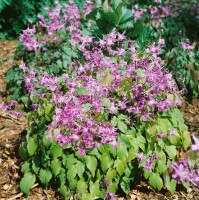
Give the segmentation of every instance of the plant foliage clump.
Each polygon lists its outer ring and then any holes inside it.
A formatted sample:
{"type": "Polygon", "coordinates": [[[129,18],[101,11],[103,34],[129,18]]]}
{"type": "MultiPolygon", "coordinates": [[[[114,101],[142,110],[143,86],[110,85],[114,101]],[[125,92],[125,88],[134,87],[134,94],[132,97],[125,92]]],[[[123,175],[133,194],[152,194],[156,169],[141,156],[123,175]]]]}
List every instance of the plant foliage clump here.
{"type": "MultiPolygon", "coordinates": [[[[25,94],[28,99],[25,106],[29,107],[27,140],[20,145],[19,153],[24,162],[21,169],[24,176],[21,181],[20,187],[23,193],[28,194],[29,190],[35,181],[39,181],[46,187],[50,185],[57,189],[66,200],[72,196],[78,199],[115,199],[117,191],[121,188],[126,194],[131,190],[130,185],[144,179],[156,190],[166,189],[174,193],[177,182],[182,182],[186,187],[189,182],[197,186],[197,171],[193,171],[198,150],[198,139],[194,137],[196,145],[191,146],[193,159],[191,164],[186,162],[176,164],[175,160],[180,158],[180,152],[188,149],[191,144],[191,138],[182,116],[177,107],[181,101],[181,97],[171,74],[163,68],[164,63],[160,56],[164,51],[164,40],[159,38],[153,42],[149,41],[153,30],[152,26],[145,28],[134,22],[130,28],[124,24],[129,22],[132,14],[124,2],[113,0],[110,6],[108,1],[94,9],[91,1],[87,0],[80,10],[73,0],[62,6],[57,2],[54,9],[46,8],[48,16],[38,15],[39,23],[23,31],[20,38],[23,49],[24,63],[19,66],[19,70],[22,75],[22,82],[27,90],[22,93],[18,93],[19,100],[25,100],[20,96],[25,94]],[[191,180],[184,179],[182,174],[177,173],[181,165],[192,173],[191,180]],[[101,26],[101,22],[109,22],[106,31],[101,26]],[[132,32],[137,30],[136,41],[130,36],[132,32]],[[171,166],[175,170],[172,176],[169,170],[171,166]],[[114,22],[110,21],[110,17],[114,17],[114,22]]],[[[10,105],[1,104],[2,109],[9,111],[16,102],[12,100],[10,105]]],[[[7,76],[14,81],[8,71],[7,76]]]]}

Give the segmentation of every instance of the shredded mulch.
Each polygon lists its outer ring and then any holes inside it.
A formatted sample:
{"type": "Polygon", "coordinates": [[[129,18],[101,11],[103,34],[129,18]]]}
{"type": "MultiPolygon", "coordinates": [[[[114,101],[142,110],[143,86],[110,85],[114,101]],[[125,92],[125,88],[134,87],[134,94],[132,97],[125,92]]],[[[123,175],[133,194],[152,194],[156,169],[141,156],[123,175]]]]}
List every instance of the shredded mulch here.
{"type": "MultiPolygon", "coordinates": [[[[28,197],[24,197],[20,191],[19,186],[20,180],[22,175],[20,169],[22,162],[18,155],[18,150],[20,143],[24,140],[25,136],[25,132],[27,125],[25,117],[18,118],[14,118],[14,117],[1,111],[0,112],[0,200],[13,200],[17,199],[38,200],[58,200],[62,198],[54,191],[50,188],[46,189],[37,183],[33,186],[29,193],[28,197]]],[[[192,188],[188,191],[183,191],[181,187],[173,196],[167,191],[162,191],[158,193],[152,189],[144,182],[134,187],[128,195],[121,194],[117,195],[119,200],[178,200],[199,200],[199,190],[195,188],[192,188]]],[[[18,41],[10,41],[6,40],[4,41],[0,41],[0,104],[2,101],[6,101],[6,79],[4,75],[9,68],[13,66],[13,64],[18,64],[22,61],[15,61],[14,56],[15,48],[18,41]]],[[[185,121],[188,126],[191,133],[195,133],[199,135],[199,99],[193,99],[188,101],[187,98],[184,98],[181,108],[185,121]]]]}

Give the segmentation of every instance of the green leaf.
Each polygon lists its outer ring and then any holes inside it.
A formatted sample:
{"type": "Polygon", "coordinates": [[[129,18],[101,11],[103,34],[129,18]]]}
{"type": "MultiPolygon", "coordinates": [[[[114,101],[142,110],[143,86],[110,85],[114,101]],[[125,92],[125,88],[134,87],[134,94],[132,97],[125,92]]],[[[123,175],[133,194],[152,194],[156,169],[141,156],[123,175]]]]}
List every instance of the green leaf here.
{"type": "Polygon", "coordinates": [[[116,192],[118,188],[118,184],[119,183],[114,182],[110,183],[110,184],[107,189],[107,190],[113,193],[117,193],[116,192]]]}
{"type": "Polygon", "coordinates": [[[171,181],[169,176],[170,175],[166,174],[165,181],[165,185],[167,188],[171,193],[171,194],[175,194],[174,193],[176,189],[177,181],[173,179],[171,181]]]}
{"type": "Polygon", "coordinates": [[[54,64],[52,67],[52,69],[53,73],[58,74],[60,70],[58,65],[54,64]]]}
{"type": "Polygon", "coordinates": [[[71,165],[68,170],[67,173],[67,178],[70,184],[71,180],[72,182],[75,177],[77,173],[77,169],[76,165],[71,165]]]}
{"type": "Polygon", "coordinates": [[[121,0],[112,0],[112,7],[115,11],[117,9],[119,5],[123,3],[123,1],[121,0]]]}
{"type": "Polygon", "coordinates": [[[113,161],[108,153],[103,153],[100,159],[101,163],[101,167],[104,173],[108,168],[110,168],[113,163],[113,161]]]}
{"type": "Polygon", "coordinates": [[[57,60],[57,64],[60,69],[62,68],[62,61],[61,60],[57,60]]]}
{"type": "Polygon", "coordinates": [[[20,184],[20,188],[23,194],[24,193],[26,196],[29,192],[29,191],[35,182],[36,178],[35,179],[35,175],[34,175],[29,172],[27,174],[26,172],[23,178],[22,177],[20,184]]]}
{"type": "Polygon", "coordinates": [[[182,133],[183,137],[183,146],[186,150],[191,144],[191,140],[190,133],[187,131],[185,131],[182,133]]]}
{"type": "Polygon", "coordinates": [[[116,151],[117,149],[117,155],[119,158],[123,158],[123,157],[127,158],[128,156],[128,152],[127,147],[123,144],[120,143],[117,148],[116,151]]]}
{"type": "Polygon", "coordinates": [[[124,172],[126,165],[125,161],[123,160],[117,159],[116,161],[115,159],[114,166],[116,169],[119,175],[120,175],[121,177],[124,172]]]}
{"type": "Polygon", "coordinates": [[[84,163],[83,163],[79,161],[78,160],[76,165],[77,167],[77,173],[79,177],[80,178],[81,178],[85,170],[85,166],[84,163]]]}
{"type": "MultiPolygon", "coordinates": [[[[98,160],[101,156],[101,155],[98,150],[99,149],[95,148],[90,151],[90,155],[95,155],[97,158],[98,160]]],[[[102,144],[101,146],[103,146],[102,144]]]]}
{"type": "Polygon", "coordinates": [[[89,111],[90,110],[92,105],[88,103],[84,104],[82,106],[82,111],[85,112],[89,111]]]}
{"type": "Polygon", "coordinates": [[[23,142],[20,144],[19,151],[19,155],[23,160],[27,160],[28,156],[27,148],[27,144],[23,142]]]}
{"type": "Polygon", "coordinates": [[[96,8],[92,10],[86,17],[87,19],[96,20],[96,17],[99,12],[99,8],[96,8]]]}
{"type": "MultiPolygon", "coordinates": [[[[28,106],[29,103],[30,102],[30,98],[28,96],[23,96],[23,97],[21,97],[21,100],[25,105],[28,106]]],[[[15,95],[18,96],[18,94],[20,95],[20,94],[18,90],[15,90],[16,93],[13,96],[15,96],[15,95]],[[18,93],[18,94],[17,94],[18,93]]]]}
{"type": "Polygon", "coordinates": [[[147,170],[144,170],[144,175],[145,179],[147,179],[151,176],[152,172],[147,170]]]}
{"type": "Polygon", "coordinates": [[[128,153],[127,162],[131,162],[133,159],[137,158],[137,155],[136,155],[138,152],[138,148],[132,147],[129,151],[128,153]]]}
{"type": "Polygon", "coordinates": [[[93,199],[90,193],[83,193],[81,197],[81,200],[93,200],[93,199]]]}
{"type": "Polygon", "coordinates": [[[85,161],[86,159],[86,166],[90,171],[92,175],[93,178],[95,176],[95,172],[97,167],[97,159],[93,156],[86,156],[85,161]]]}
{"type": "Polygon", "coordinates": [[[68,186],[67,188],[66,185],[61,185],[59,189],[60,194],[62,195],[64,199],[67,199],[69,192],[68,186]]]}
{"type": "Polygon", "coordinates": [[[173,127],[169,120],[166,118],[158,118],[158,127],[159,131],[165,134],[169,133],[168,132],[169,129],[170,131],[173,127]]]}
{"type": "Polygon", "coordinates": [[[30,172],[30,164],[27,160],[26,163],[25,161],[21,168],[21,172],[24,173],[30,172]]]}
{"type": "Polygon", "coordinates": [[[118,125],[117,125],[119,130],[124,133],[126,133],[127,129],[127,128],[126,124],[122,121],[118,121],[118,125]]]}
{"type": "Polygon", "coordinates": [[[27,149],[30,156],[32,156],[35,152],[38,146],[34,138],[30,137],[28,140],[27,149]]]}
{"type": "Polygon", "coordinates": [[[133,36],[137,36],[142,33],[142,32],[144,28],[142,21],[137,21],[134,26],[134,28],[133,33],[132,31],[133,36]]]}
{"type": "Polygon", "coordinates": [[[100,189],[99,180],[98,180],[94,183],[90,181],[90,186],[89,190],[90,188],[90,193],[92,197],[92,199],[96,199],[97,197],[100,198],[98,197],[103,198],[103,194],[101,190],[100,189]]]}
{"type": "Polygon", "coordinates": [[[51,168],[54,174],[54,176],[56,176],[60,173],[61,167],[61,162],[57,159],[56,158],[52,160],[51,163],[51,168]]]}
{"type": "Polygon", "coordinates": [[[102,174],[100,169],[97,169],[96,176],[98,180],[101,180],[103,176],[103,174],[102,174]]]}
{"type": "Polygon", "coordinates": [[[136,33],[135,31],[134,34],[140,34],[139,35],[139,36],[138,40],[137,40],[141,50],[142,49],[143,49],[149,41],[150,36],[152,31],[152,27],[149,26],[149,27],[144,28],[142,32],[141,31],[141,34],[139,30],[138,33],[137,32],[135,28],[136,33]]]}
{"type": "Polygon", "coordinates": [[[128,166],[126,167],[124,172],[126,177],[130,177],[132,169],[131,170],[128,166]]]}
{"type": "Polygon", "coordinates": [[[52,177],[52,175],[50,171],[45,170],[41,169],[39,174],[39,178],[42,184],[43,184],[46,188],[49,182],[52,177]]]}
{"type": "Polygon", "coordinates": [[[75,159],[74,156],[75,155],[70,155],[66,157],[66,167],[69,168],[70,168],[70,166],[75,164],[77,161],[76,157],[75,159]]]}
{"type": "Polygon", "coordinates": [[[42,141],[45,147],[49,147],[50,146],[52,142],[48,139],[47,140],[46,135],[44,135],[42,141]]]}
{"type": "Polygon", "coordinates": [[[107,11],[108,11],[109,5],[107,4],[109,4],[108,0],[105,0],[103,4],[103,9],[107,11]]]}
{"type": "Polygon", "coordinates": [[[169,136],[169,138],[168,136],[169,140],[171,143],[172,144],[176,146],[180,146],[181,145],[181,141],[179,136],[169,136]]]}
{"type": "Polygon", "coordinates": [[[166,170],[166,164],[164,160],[159,160],[158,163],[158,167],[157,168],[159,173],[161,174],[165,172],[166,170]]]}
{"type": "Polygon", "coordinates": [[[156,190],[160,191],[163,186],[163,182],[159,174],[155,173],[152,173],[149,178],[149,185],[156,190]]]}
{"type": "Polygon", "coordinates": [[[59,181],[60,185],[64,185],[66,182],[66,170],[63,168],[62,167],[58,176],[59,177],[59,181]]]}
{"type": "Polygon", "coordinates": [[[77,183],[77,188],[81,193],[85,193],[87,190],[88,185],[84,180],[84,178],[81,178],[77,183]]]}
{"type": "Polygon", "coordinates": [[[80,95],[85,95],[89,94],[89,91],[87,89],[78,87],[76,89],[77,94],[80,95]]]}
{"type": "Polygon", "coordinates": [[[132,18],[133,15],[132,10],[128,9],[124,7],[122,9],[122,15],[120,19],[120,23],[122,23],[131,18],[132,18]]]}
{"type": "Polygon", "coordinates": [[[105,145],[100,145],[98,148],[99,152],[102,153],[107,153],[107,148],[106,150],[105,145]]]}
{"type": "Polygon", "coordinates": [[[176,146],[172,145],[168,146],[166,144],[165,148],[166,152],[168,155],[170,159],[174,160],[176,156],[176,152],[177,154],[176,150],[176,146]]]}
{"type": "Polygon", "coordinates": [[[130,192],[130,181],[128,177],[123,177],[121,183],[120,181],[120,185],[123,191],[127,194],[130,192]]]}
{"type": "Polygon", "coordinates": [[[111,182],[112,182],[113,178],[115,178],[116,174],[116,170],[111,168],[109,169],[108,170],[106,176],[106,181],[111,182]]]}
{"type": "Polygon", "coordinates": [[[35,157],[32,159],[32,168],[36,175],[37,173],[38,175],[40,168],[40,160],[37,156],[33,156],[35,157]]]}
{"type": "Polygon", "coordinates": [[[111,124],[114,126],[116,126],[118,122],[117,119],[117,118],[118,117],[114,116],[111,121],[111,124]]]}
{"type": "Polygon", "coordinates": [[[132,146],[131,143],[130,143],[128,138],[124,135],[122,135],[118,138],[129,148],[133,147],[132,146]]]}
{"type": "Polygon", "coordinates": [[[76,190],[77,185],[77,181],[76,177],[70,181],[69,184],[71,190],[76,190]]]}
{"type": "Polygon", "coordinates": [[[52,117],[54,113],[55,108],[54,110],[54,105],[49,103],[45,106],[44,110],[45,108],[45,117],[47,121],[51,121],[52,119],[52,117]]]}
{"type": "Polygon", "coordinates": [[[50,152],[53,158],[57,158],[61,156],[62,154],[62,147],[61,146],[57,144],[58,145],[53,145],[50,150],[50,152]]]}
{"type": "Polygon", "coordinates": [[[106,106],[109,107],[110,105],[110,100],[107,98],[102,98],[102,106],[106,106]]]}
{"type": "Polygon", "coordinates": [[[127,135],[135,135],[136,133],[136,129],[133,127],[131,127],[130,130],[127,131],[127,135]]]}

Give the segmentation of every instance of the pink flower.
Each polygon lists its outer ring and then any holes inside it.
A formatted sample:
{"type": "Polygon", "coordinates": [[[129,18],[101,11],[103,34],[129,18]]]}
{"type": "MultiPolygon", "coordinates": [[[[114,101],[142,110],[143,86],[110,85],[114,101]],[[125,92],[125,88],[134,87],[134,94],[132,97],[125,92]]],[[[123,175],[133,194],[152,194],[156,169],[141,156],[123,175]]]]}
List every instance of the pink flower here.
{"type": "Polygon", "coordinates": [[[137,157],[138,162],[139,162],[143,161],[145,158],[144,154],[143,153],[139,153],[137,154],[138,158],[137,157]]]}
{"type": "Polygon", "coordinates": [[[154,163],[149,160],[147,160],[145,166],[143,167],[149,171],[152,169],[153,164],[154,163]]]}
{"type": "Polygon", "coordinates": [[[193,49],[193,46],[184,42],[181,42],[180,44],[181,48],[183,48],[185,50],[193,49]]]}
{"type": "Polygon", "coordinates": [[[172,129],[174,130],[170,131],[169,136],[177,136],[178,134],[177,129],[172,129]]]}
{"type": "Polygon", "coordinates": [[[159,133],[155,135],[157,136],[157,137],[161,139],[166,136],[164,135],[166,134],[159,133]]]}
{"type": "Polygon", "coordinates": [[[139,20],[146,11],[146,9],[139,8],[138,5],[135,5],[133,9],[132,10],[132,11],[134,15],[134,17],[136,21],[139,20]]]}
{"type": "Polygon", "coordinates": [[[161,0],[153,0],[157,3],[161,3],[161,0]]]}
{"type": "Polygon", "coordinates": [[[191,150],[196,152],[199,153],[199,139],[194,136],[193,134],[192,137],[194,141],[195,144],[191,145],[191,150]]]}

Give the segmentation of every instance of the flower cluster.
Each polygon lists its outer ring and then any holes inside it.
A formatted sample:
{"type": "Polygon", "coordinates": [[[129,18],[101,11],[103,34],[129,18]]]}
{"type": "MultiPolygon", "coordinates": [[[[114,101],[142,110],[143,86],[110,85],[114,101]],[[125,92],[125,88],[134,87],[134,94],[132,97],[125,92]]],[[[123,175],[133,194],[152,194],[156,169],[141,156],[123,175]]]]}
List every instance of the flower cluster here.
{"type": "Polygon", "coordinates": [[[21,116],[21,112],[15,111],[14,112],[13,108],[17,103],[18,105],[18,102],[14,100],[11,100],[8,104],[2,103],[0,105],[0,109],[4,112],[6,112],[17,117],[20,117],[21,116]]]}
{"type": "MultiPolygon", "coordinates": [[[[43,32],[46,32],[45,37],[41,38],[38,34],[37,36],[35,27],[24,30],[20,38],[21,43],[30,51],[45,51],[47,50],[47,46],[52,43],[55,43],[61,40],[59,36],[58,32],[62,30],[67,30],[69,35],[71,36],[71,42],[75,47],[76,43],[74,41],[79,38],[80,16],[80,12],[77,6],[73,1],[69,1],[69,3],[64,6],[60,6],[60,4],[56,1],[55,9],[45,8],[48,14],[48,18],[46,18],[40,14],[38,15],[39,23],[40,26],[43,30],[43,32]]],[[[91,10],[91,4],[88,0],[85,4],[85,15],[89,13],[91,10]]]]}
{"type": "MultiPolygon", "coordinates": [[[[185,159],[184,160],[180,160],[180,161],[173,164],[170,166],[173,168],[174,172],[173,171],[172,176],[176,181],[177,179],[178,183],[184,182],[191,183],[195,186],[199,188],[199,167],[197,162],[196,165],[195,169],[190,165],[189,160],[185,159]]],[[[197,153],[195,154],[199,154],[199,139],[192,135],[193,141],[194,139],[194,144],[191,145],[191,151],[197,153]]]]}
{"type": "Polygon", "coordinates": [[[25,30],[24,29],[22,35],[21,33],[20,42],[28,49],[26,50],[33,51],[37,51],[37,50],[39,46],[39,45],[35,37],[34,36],[35,32],[36,34],[36,30],[34,26],[33,28],[29,28],[25,30]]]}
{"type": "MultiPolygon", "coordinates": [[[[33,94],[38,96],[42,100],[46,94],[51,95],[51,103],[55,108],[55,112],[52,123],[48,125],[49,138],[53,138],[64,146],[71,142],[84,156],[86,148],[93,148],[105,143],[112,144],[115,148],[117,145],[117,129],[108,122],[113,116],[119,112],[123,113],[130,119],[130,125],[137,120],[146,121],[155,117],[157,111],[164,112],[180,103],[175,97],[179,95],[171,75],[162,68],[163,63],[159,55],[164,44],[164,40],[160,39],[157,44],[153,43],[144,52],[138,53],[137,46],[130,41],[126,40],[125,34],[118,33],[114,31],[106,35],[102,38],[93,37],[89,35],[85,36],[81,30],[80,25],[80,16],[77,6],[70,1],[61,12],[61,7],[57,4],[55,10],[46,9],[50,15],[48,20],[40,15],[40,25],[47,30],[48,35],[52,36],[59,29],[66,28],[72,46],[78,50],[81,60],[74,59],[68,72],[59,77],[42,72],[37,72],[33,69],[29,69],[23,64],[19,67],[24,73],[24,80],[28,91],[33,94]]],[[[39,105],[33,103],[32,108],[37,109],[39,105]]],[[[91,6],[90,0],[86,3],[91,6]]],[[[60,37],[57,33],[55,37],[60,37]]],[[[24,43],[25,47],[28,44],[24,43]]]]}
{"type": "Polygon", "coordinates": [[[154,168],[155,164],[159,159],[158,154],[157,156],[156,151],[154,151],[154,152],[147,156],[146,156],[142,153],[138,153],[137,155],[137,159],[139,163],[143,163],[144,164],[143,168],[149,171],[150,171],[154,168]]]}
{"type": "Polygon", "coordinates": [[[192,169],[191,168],[188,160],[184,159],[186,160],[181,160],[177,163],[175,163],[171,165],[174,171],[172,175],[172,176],[178,183],[185,182],[191,183],[195,186],[199,188],[199,169],[194,170],[192,169]]]}
{"type": "Polygon", "coordinates": [[[166,17],[168,16],[170,12],[168,6],[152,6],[152,4],[149,8],[150,10],[151,18],[156,20],[160,22],[161,22],[161,18],[166,17]]]}
{"type": "Polygon", "coordinates": [[[181,42],[180,45],[182,49],[187,50],[195,48],[192,46],[194,45],[187,44],[189,43],[181,42]]]}
{"type": "Polygon", "coordinates": [[[139,20],[146,11],[146,9],[140,8],[139,7],[137,3],[133,8],[132,11],[133,12],[135,21],[139,20]]]}

